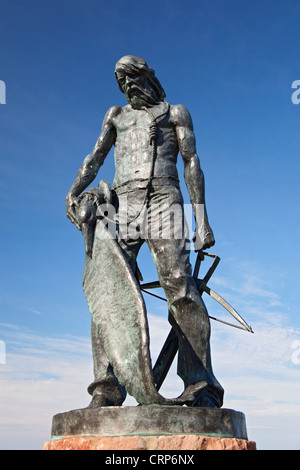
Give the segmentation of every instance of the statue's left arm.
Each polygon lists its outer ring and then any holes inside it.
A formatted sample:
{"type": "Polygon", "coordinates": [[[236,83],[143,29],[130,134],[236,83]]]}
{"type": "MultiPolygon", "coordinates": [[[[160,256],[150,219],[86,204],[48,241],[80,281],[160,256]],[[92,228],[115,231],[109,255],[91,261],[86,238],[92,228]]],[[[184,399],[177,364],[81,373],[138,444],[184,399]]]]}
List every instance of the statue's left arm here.
{"type": "Polygon", "coordinates": [[[195,241],[195,247],[196,251],[209,248],[215,244],[213,232],[209,224],[208,219],[205,201],[205,192],[204,175],[200,165],[199,157],[196,152],[196,141],[194,133],[192,119],[187,109],[182,105],[171,106],[172,119],[175,125],[176,132],[179,149],[184,163],[184,176],[192,205],[196,222],[195,241]]]}

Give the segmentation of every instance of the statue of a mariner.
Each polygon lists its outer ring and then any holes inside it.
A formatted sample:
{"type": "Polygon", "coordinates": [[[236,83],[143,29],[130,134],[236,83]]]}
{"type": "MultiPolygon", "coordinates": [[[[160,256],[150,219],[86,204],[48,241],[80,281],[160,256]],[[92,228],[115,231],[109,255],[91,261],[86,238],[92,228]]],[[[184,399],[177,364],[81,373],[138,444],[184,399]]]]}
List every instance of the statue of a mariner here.
{"type": "Polygon", "coordinates": [[[180,190],[176,164],[179,150],[184,161],[184,176],[196,220],[195,247],[199,252],[214,245],[214,237],[208,221],[205,205],[204,178],[196,151],[192,120],[184,105],[171,105],[164,100],[166,95],[152,68],[142,58],[128,55],[117,61],[115,75],[121,92],[125,94],[128,103],[125,107],[113,106],[106,113],[99,138],[92,153],[86,156],[75,180],[66,197],[67,216],[84,235],[86,256],[83,280],[83,287],[92,317],[92,344],[95,380],[87,389],[93,397],[89,407],[108,406],[121,406],[128,392],[141,405],[185,405],[195,407],[222,407],[224,390],[215,377],[212,369],[210,351],[210,323],[207,311],[197,287],[189,259],[190,241],[187,236],[183,211],[183,198],[180,190]],[[184,391],[178,398],[165,398],[159,393],[154,380],[149,349],[149,335],[146,311],[138,279],[137,254],[146,240],[157,270],[159,280],[168,301],[169,321],[178,338],[178,374],[184,382],[184,391]],[[87,189],[94,179],[114,144],[115,173],[112,190],[106,180],[101,180],[98,187],[87,189]],[[170,219],[170,208],[182,209],[178,228],[178,218],[168,236],[161,236],[164,219],[170,219]],[[114,220],[115,234],[108,227],[114,220]],[[134,231],[127,229],[134,224],[134,231]]]}

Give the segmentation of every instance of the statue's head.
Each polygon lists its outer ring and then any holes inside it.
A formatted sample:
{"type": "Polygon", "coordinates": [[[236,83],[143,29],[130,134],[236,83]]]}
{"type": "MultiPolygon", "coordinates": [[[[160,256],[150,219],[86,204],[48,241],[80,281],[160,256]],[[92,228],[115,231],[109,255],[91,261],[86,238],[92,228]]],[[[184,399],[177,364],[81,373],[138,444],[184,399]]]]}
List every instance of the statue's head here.
{"type": "Polygon", "coordinates": [[[154,70],[148,66],[145,60],[135,56],[128,55],[121,58],[117,63],[115,67],[115,74],[120,90],[125,94],[127,102],[132,105],[133,108],[139,109],[145,106],[150,107],[157,104],[165,98],[165,93],[158,79],[156,78],[154,70]]]}

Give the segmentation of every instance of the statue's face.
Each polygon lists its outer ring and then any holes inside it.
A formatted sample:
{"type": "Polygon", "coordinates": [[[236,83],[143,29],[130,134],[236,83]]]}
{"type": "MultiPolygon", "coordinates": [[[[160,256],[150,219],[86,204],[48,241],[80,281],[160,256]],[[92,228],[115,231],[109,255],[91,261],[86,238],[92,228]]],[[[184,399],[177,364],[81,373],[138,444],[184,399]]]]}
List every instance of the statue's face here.
{"type": "Polygon", "coordinates": [[[117,77],[126,97],[127,101],[131,99],[134,96],[140,95],[142,91],[145,87],[145,77],[142,75],[133,73],[125,72],[119,71],[121,72],[117,72],[117,77]]]}
{"type": "Polygon", "coordinates": [[[151,106],[157,102],[157,97],[155,92],[144,75],[138,73],[125,71],[120,70],[116,72],[117,78],[119,83],[123,90],[126,97],[127,102],[133,106],[133,107],[138,109],[144,106],[151,106]]]}

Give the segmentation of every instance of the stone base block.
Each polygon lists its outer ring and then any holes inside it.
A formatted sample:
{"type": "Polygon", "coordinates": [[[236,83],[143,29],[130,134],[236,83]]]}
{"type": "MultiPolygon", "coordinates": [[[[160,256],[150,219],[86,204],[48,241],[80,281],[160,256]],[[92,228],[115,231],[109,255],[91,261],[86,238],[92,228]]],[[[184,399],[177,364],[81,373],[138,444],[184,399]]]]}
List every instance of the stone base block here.
{"type": "Polygon", "coordinates": [[[135,450],[139,451],[144,450],[160,450],[165,451],[174,450],[178,451],[197,450],[256,450],[256,446],[255,442],[243,439],[231,438],[225,438],[197,435],[152,436],[139,436],[115,436],[77,437],[68,437],[45,442],[43,450],[118,450],[122,451],[129,450],[135,450]]]}

